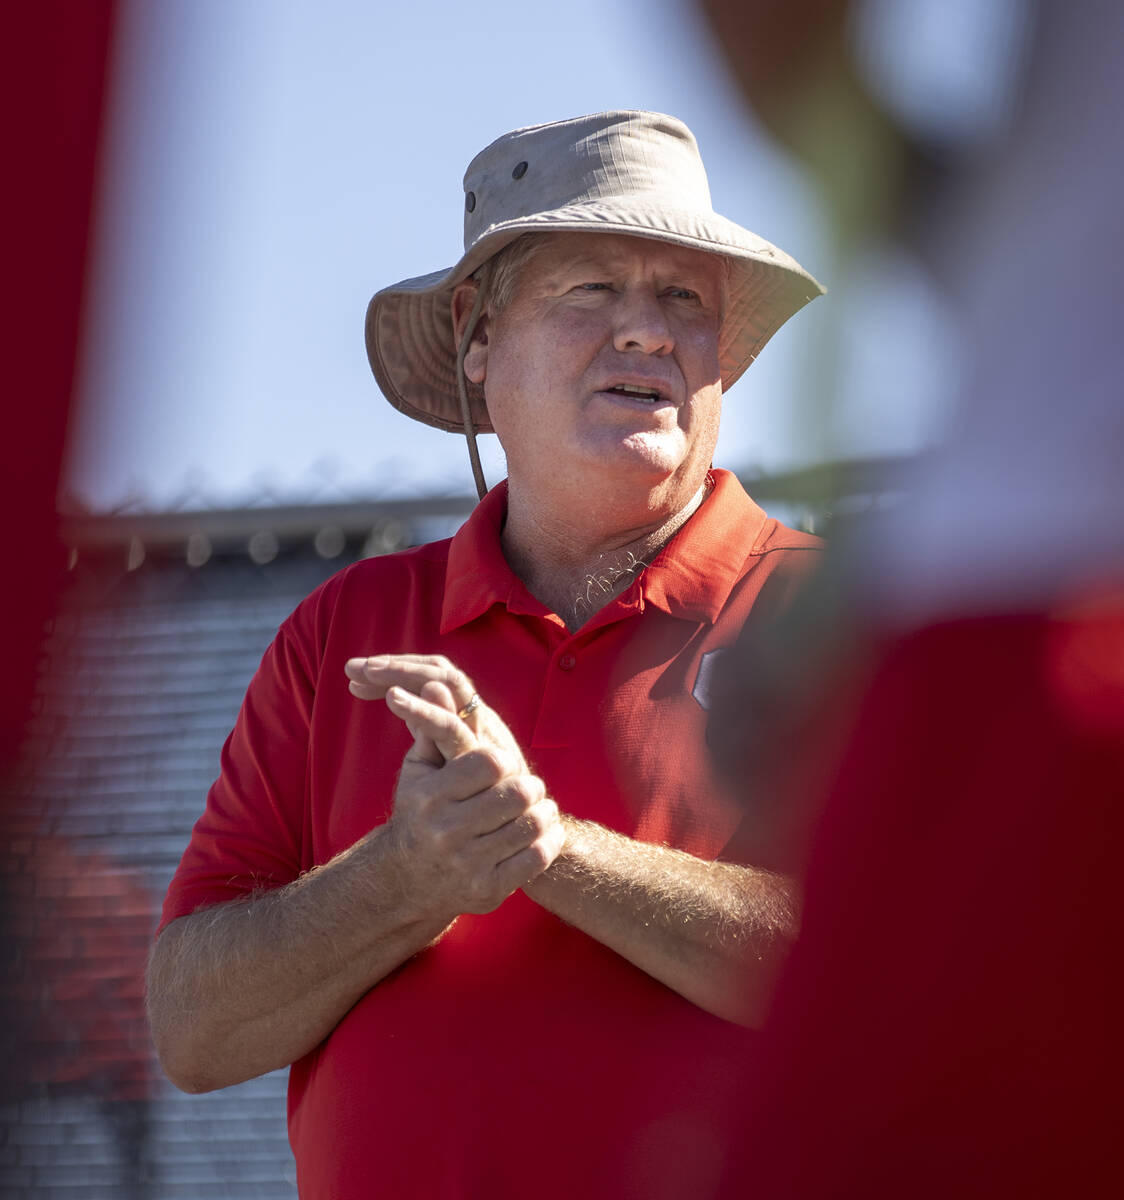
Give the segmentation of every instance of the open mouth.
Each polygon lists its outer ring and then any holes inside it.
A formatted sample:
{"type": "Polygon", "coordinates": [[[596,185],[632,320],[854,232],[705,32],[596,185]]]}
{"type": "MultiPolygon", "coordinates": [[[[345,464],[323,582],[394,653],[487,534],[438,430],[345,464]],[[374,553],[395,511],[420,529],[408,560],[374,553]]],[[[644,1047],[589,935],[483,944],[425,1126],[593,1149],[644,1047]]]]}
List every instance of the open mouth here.
{"type": "Polygon", "coordinates": [[[625,396],[632,399],[650,403],[657,403],[665,399],[664,395],[655,387],[624,384],[618,384],[603,390],[609,393],[625,396]]]}

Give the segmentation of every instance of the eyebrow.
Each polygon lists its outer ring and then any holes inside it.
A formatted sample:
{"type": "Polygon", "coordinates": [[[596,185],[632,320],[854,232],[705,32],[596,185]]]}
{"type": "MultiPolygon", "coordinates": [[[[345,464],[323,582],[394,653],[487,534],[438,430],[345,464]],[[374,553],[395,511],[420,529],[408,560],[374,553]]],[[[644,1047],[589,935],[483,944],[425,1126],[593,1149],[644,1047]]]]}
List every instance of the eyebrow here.
{"type": "MultiPolygon", "coordinates": [[[[622,260],[621,256],[614,254],[610,251],[601,256],[584,253],[564,259],[549,271],[552,276],[572,271],[585,269],[611,271],[617,268],[622,260]]],[[[684,266],[673,270],[671,274],[692,283],[704,284],[710,281],[709,273],[701,267],[684,266]]]]}

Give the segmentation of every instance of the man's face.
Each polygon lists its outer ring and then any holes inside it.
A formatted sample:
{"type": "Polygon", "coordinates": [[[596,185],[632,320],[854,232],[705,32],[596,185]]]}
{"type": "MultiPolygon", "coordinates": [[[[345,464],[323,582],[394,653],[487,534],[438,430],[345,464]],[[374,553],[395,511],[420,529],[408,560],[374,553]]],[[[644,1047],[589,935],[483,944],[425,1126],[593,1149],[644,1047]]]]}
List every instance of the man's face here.
{"type": "Polygon", "coordinates": [[[718,431],[721,401],[718,343],[726,276],[718,257],[644,238],[603,234],[551,234],[517,276],[513,298],[487,325],[487,345],[474,347],[465,365],[471,378],[484,382],[489,413],[506,455],[511,480],[533,488],[552,478],[605,496],[624,484],[658,489],[665,504],[686,503],[698,489],[711,462],[718,431]]]}

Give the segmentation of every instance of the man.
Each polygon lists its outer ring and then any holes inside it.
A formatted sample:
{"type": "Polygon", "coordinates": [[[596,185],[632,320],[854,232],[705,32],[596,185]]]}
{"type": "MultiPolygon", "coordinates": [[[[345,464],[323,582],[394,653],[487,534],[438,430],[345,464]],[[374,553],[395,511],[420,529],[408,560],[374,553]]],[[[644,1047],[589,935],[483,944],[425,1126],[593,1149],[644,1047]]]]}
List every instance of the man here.
{"type": "Polygon", "coordinates": [[[820,288],[783,252],[714,213],[693,136],[680,122],[656,114],[615,112],[512,132],[482,151],[465,174],[466,254],[454,268],[379,292],[367,313],[368,353],[390,402],[431,425],[498,432],[510,471],[452,540],[357,564],[320,587],[284,624],[251,685],[213,790],[170,890],[149,977],[152,1029],[166,1071],[185,1090],[215,1089],[290,1063],[290,1129],[303,1196],[659,1195],[693,1154],[692,1180],[714,1181],[721,1166],[716,1080],[764,1008],[774,967],[795,926],[788,884],[712,776],[702,742],[709,669],[754,608],[779,605],[819,551],[817,541],[769,521],[727,473],[710,471],[722,396],[776,329],[820,288]]]}

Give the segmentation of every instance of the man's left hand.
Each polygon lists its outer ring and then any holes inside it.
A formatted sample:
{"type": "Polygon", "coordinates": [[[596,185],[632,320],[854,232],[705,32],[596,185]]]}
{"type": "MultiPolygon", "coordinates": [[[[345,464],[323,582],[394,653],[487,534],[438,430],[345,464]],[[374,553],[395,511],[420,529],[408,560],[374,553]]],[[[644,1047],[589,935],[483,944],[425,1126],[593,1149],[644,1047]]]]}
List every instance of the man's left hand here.
{"type": "Polygon", "coordinates": [[[345,667],[351,693],[359,699],[370,700],[386,699],[390,688],[398,687],[459,716],[481,745],[494,747],[515,758],[520,767],[520,773],[529,773],[525,756],[506,724],[478,693],[470,677],[443,656],[405,655],[380,655],[348,660],[345,667]]]}

